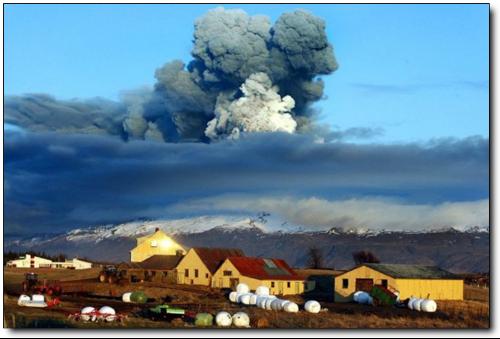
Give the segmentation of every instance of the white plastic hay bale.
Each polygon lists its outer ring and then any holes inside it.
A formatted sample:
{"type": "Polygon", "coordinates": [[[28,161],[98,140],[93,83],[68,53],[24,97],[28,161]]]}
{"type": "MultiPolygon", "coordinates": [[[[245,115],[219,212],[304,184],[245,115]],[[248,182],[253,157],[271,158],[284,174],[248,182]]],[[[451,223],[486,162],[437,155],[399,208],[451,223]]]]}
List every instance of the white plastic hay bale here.
{"type": "Polygon", "coordinates": [[[282,300],[280,299],[273,299],[271,303],[271,309],[274,311],[281,311],[282,309],[282,300]]]}
{"type": "Polygon", "coordinates": [[[252,294],[250,293],[243,293],[245,294],[241,294],[238,299],[238,302],[245,305],[250,305],[250,299],[252,294]]]}
{"type": "Polygon", "coordinates": [[[33,295],[32,296],[32,301],[37,303],[41,303],[45,302],[45,300],[44,295],[40,294],[35,294],[33,295]]]}
{"type": "Polygon", "coordinates": [[[236,288],[236,291],[241,294],[249,293],[250,291],[250,290],[247,284],[241,283],[239,283],[236,288]]]}
{"type": "Polygon", "coordinates": [[[258,308],[262,308],[262,303],[266,301],[264,300],[268,297],[262,296],[257,296],[256,300],[256,304],[255,304],[258,308]]]}
{"type": "Polygon", "coordinates": [[[104,319],[109,322],[110,322],[114,321],[116,317],[116,313],[114,309],[112,307],[106,306],[104,306],[99,309],[99,312],[104,319]]]}
{"type": "Polygon", "coordinates": [[[250,303],[248,304],[253,305],[257,305],[257,301],[259,296],[256,294],[251,294],[250,301],[250,303]]]}
{"type": "Polygon", "coordinates": [[[369,304],[371,296],[366,292],[362,291],[360,291],[355,293],[357,293],[356,301],[360,304],[369,304]]]}
{"type": "Polygon", "coordinates": [[[242,312],[236,312],[232,317],[232,323],[237,327],[243,327],[247,328],[250,327],[250,321],[249,317],[246,313],[242,312]]]}
{"type": "Polygon", "coordinates": [[[421,311],[421,305],[424,300],[425,299],[420,299],[416,299],[413,304],[413,309],[417,311],[421,311]]]}
{"type": "Polygon", "coordinates": [[[273,301],[277,298],[267,298],[265,304],[265,309],[268,310],[272,310],[271,306],[273,301]]]}
{"type": "Polygon", "coordinates": [[[218,326],[223,327],[227,327],[231,326],[232,322],[232,316],[228,312],[222,311],[216,314],[215,321],[217,325],[218,326]]]}
{"type": "Polygon", "coordinates": [[[132,293],[133,292],[126,292],[128,293],[124,293],[122,296],[122,301],[126,303],[130,303],[131,301],[130,297],[132,293]]]}
{"type": "Polygon", "coordinates": [[[289,302],[285,304],[283,308],[285,312],[292,313],[297,313],[299,310],[299,308],[297,304],[289,301],[289,302]]]}
{"type": "Polygon", "coordinates": [[[357,303],[359,302],[359,295],[365,292],[359,291],[358,291],[354,293],[353,296],[353,301],[357,303]]]}
{"type": "Polygon", "coordinates": [[[269,288],[266,286],[258,286],[255,292],[256,295],[261,296],[268,296],[270,293],[269,288]]]}
{"type": "Polygon", "coordinates": [[[412,297],[409,298],[408,304],[408,308],[411,310],[415,309],[413,307],[414,302],[418,299],[416,298],[412,296],[412,297]]]}
{"type": "Polygon", "coordinates": [[[281,300],[281,309],[284,309],[285,305],[291,301],[287,300],[281,300]]]}
{"type": "Polygon", "coordinates": [[[18,299],[18,305],[20,306],[24,305],[32,300],[31,299],[28,295],[20,295],[18,299]]]}
{"type": "Polygon", "coordinates": [[[90,306],[87,306],[82,309],[80,313],[81,313],[81,319],[84,321],[95,321],[95,315],[91,314],[94,312],[95,312],[95,308],[90,306]]]}
{"type": "Polygon", "coordinates": [[[319,313],[321,309],[321,306],[318,301],[312,300],[305,302],[304,308],[307,312],[312,313],[319,313]]]}
{"type": "Polygon", "coordinates": [[[234,291],[229,293],[229,300],[234,303],[237,303],[238,301],[238,293],[234,291]]]}
{"type": "Polygon", "coordinates": [[[436,312],[437,308],[437,304],[434,300],[430,299],[426,299],[420,304],[421,311],[426,312],[436,312]]]}

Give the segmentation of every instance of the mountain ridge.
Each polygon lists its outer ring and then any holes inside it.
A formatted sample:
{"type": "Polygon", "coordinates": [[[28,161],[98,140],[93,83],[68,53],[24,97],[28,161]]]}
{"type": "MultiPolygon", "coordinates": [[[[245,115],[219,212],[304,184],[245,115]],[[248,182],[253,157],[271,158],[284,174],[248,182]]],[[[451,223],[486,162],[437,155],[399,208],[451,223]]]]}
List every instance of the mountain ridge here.
{"type": "Polygon", "coordinates": [[[234,247],[240,247],[247,255],[283,258],[295,267],[307,267],[307,253],[309,248],[318,247],[324,255],[325,266],[346,269],[353,266],[352,253],[361,250],[370,250],[384,262],[437,265],[455,272],[480,272],[489,271],[489,227],[471,227],[460,231],[452,227],[425,231],[411,231],[348,229],[333,228],[318,230],[306,230],[298,228],[291,228],[280,230],[265,217],[253,218],[239,217],[206,216],[171,220],[140,220],[114,225],[106,225],[75,229],[68,232],[46,238],[40,237],[10,240],[5,242],[4,250],[24,251],[33,250],[45,251],[50,254],[64,253],[70,256],[84,257],[95,260],[105,258],[110,261],[128,261],[129,252],[135,245],[137,236],[153,233],[156,228],[160,228],[186,247],[202,246],[213,247],[227,247],[227,243],[234,247]]]}

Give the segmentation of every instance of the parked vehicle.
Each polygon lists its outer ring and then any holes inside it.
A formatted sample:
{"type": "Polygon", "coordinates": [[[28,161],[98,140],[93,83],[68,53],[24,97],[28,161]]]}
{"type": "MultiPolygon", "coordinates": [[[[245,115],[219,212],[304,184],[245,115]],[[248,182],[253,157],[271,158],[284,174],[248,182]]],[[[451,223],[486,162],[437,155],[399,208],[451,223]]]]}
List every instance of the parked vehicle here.
{"type": "Polygon", "coordinates": [[[110,265],[103,267],[103,269],[99,274],[98,278],[99,282],[103,283],[106,282],[112,284],[118,283],[125,279],[124,278],[123,272],[118,270],[116,266],[110,265]]]}
{"type": "Polygon", "coordinates": [[[181,308],[176,307],[172,307],[166,304],[162,304],[155,307],[148,309],[148,317],[153,320],[165,320],[170,321],[176,318],[180,318],[184,320],[186,318],[195,316],[189,312],[188,312],[181,308]]]}
{"type": "Polygon", "coordinates": [[[58,281],[52,280],[48,280],[46,279],[40,280],[37,274],[33,272],[25,273],[25,278],[22,284],[22,288],[24,293],[32,293],[48,295],[52,296],[53,295],[61,295],[62,291],[62,286],[58,281]]]}

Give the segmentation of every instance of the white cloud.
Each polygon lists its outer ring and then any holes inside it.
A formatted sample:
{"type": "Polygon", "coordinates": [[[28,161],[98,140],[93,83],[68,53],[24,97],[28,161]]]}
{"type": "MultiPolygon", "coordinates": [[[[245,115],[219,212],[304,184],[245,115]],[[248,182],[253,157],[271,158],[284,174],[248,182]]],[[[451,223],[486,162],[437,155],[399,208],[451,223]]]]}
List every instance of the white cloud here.
{"type": "Polygon", "coordinates": [[[231,196],[227,195],[195,200],[174,206],[177,211],[217,212],[245,212],[254,213],[260,211],[267,211],[278,215],[289,222],[312,229],[327,229],[334,227],[363,229],[414,230],[428,230],[449,227],[464,229],[474,226],[489,226],[489,203],[487,199],[474,201],[456,202],[447,202],[436,204],[407,204],[400,201],[382,198],[371,198],[340,200],[332,201],[313,197],[307,198],[275,197],[231,196]]]}

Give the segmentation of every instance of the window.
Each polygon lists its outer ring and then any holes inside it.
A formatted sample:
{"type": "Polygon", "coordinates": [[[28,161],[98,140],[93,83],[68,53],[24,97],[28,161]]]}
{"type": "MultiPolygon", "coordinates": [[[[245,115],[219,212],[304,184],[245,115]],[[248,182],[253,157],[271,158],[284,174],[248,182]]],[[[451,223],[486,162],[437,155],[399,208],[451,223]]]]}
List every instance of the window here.
{"type": "Polygon", "coordinates": [[[151,243],[151,247],[157,247],[158,245],[157,240],[152,240],[151,243]]]}
{"type": "Polygon", "coordinates": [[[207,278],[209,278],[209,274],[207,272],[205,275],[205,278],[209,279],[207,278]]]}
{"type": "Polygon", "coordinates": [[[275,283],[273,280],[271,283],[271,288],[274,288],[275,287],[275,283]]]}
{"type": "Polygon", "coordinates": [[[343,289],[347,289],[349,286],[349,280],[347,279],[342,279],[342,287],[343,289]]]}
{"type": "Polygon", "coordinates": [[[185,269],[185,277],[189,277],[189,269],[185,269]]]}
{"type": "Polygon", "coordinates": [[[385,288],[389,287],[388,286],[388,280],[386,279],[382,279],[381,281],[381,285],[385,288]]]}
{"type": "Polygon", "coordinates": [[[223,271],[223,275],[226,276],[232,276],[232,271],[228,270],[224,270],[226,271],[223,271]]]}
{"type": "Polygon", "coordinates": [[[287,282],[287,288],[290,288],[291,286],[291,282],[287,282]]]}
{"type": "Polygon", "coordinates": [[[198,269],[195,269],[194,272],[194,277],[197,278],[198,278],[199,274],[199,273],[198,269]]]}

